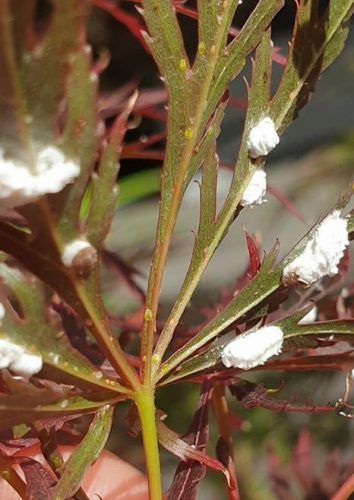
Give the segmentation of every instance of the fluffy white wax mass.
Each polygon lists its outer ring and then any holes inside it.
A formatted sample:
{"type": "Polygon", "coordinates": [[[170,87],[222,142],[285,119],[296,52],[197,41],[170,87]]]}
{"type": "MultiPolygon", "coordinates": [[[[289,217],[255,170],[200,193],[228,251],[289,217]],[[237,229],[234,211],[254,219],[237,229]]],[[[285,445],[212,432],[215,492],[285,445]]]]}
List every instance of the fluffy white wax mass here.
{"type": "Polygon", "coordinates": [[[11,208],[21,206],[36,200],[41,196],[50,193],[56,193],[60,191],[68,184],[74,181],[80,172],[80,168],[78,164],[64,157],[63,153],[53,146],[49,146],[40,150],[36,158],[36,164],[33,173],[25,163],[12,159],[4,158],[3,150],[0,149],[0,206],[11,208]]]}
{"type": "Polygon", "coordinates": [[[8,368],[9,365],[13,362],[21,355],[24,353],[24,349],[21,347],[13,343],[6,339],[0,339],[0,369],[8,368]]]}
{"type": "Polygon", "coordinates": [[[17,375],[26,377],[30,377],[38,373],[42,368],[43,365],[42,358],[40,355],[29,354],[25,352],[18,356],[15,360],[9,364],[9,368],[13,373],[17,375]]]}
{"type": "Polygon", "coordinates": [[[282,330],[276,326],[265,326],[255,330],[250,331],[238,336],[224,347],[221,357],[223,363],[227,368],[232,367],[240,368],[246,370],[263,364],[272,356],[281,353],[284,338],[282,330]]]}
{"type": "Polygon", "coordinates": [[[256,158],[268,155],[279,143],[279,137],[275,128],[274,123],[270,117],[265,117],[256,125],[251,129],[248,140],[248,145],[249,153],[252,158],[256,158]]]}
{"type": "Polygon", "coordinates": [[[43,363],[41,355],[37,355],[26,352],[24,348],[14,343],[7,339],[0,339],[0,369],[8,369],[16,375],[29,377],[39,372],[42,368],[43,363]]]}
{"type": "Polygon", "coordinates": [[[257,169],[254,173],[251,179],[242,196],[240,203],[243,207],[256,205],[260,205],[265,201],[264,198],[266,191],[267,184],[266,179],[266,175],[265,171],[261,169],[257,169]]]}
{"type": "Polygon", "coordinates": [[[307,285],[309,285],[326,276],[335,276],[338,272],[338,266],[349,243],[347,227],[347,220],[341,217],[340,211],[336,210],[327,216],[316,229],[303,250],[297,257],[284,268],[283,275],[283,281],[285,284],[293,282],[295,276],[297,280],[307,285]]]}

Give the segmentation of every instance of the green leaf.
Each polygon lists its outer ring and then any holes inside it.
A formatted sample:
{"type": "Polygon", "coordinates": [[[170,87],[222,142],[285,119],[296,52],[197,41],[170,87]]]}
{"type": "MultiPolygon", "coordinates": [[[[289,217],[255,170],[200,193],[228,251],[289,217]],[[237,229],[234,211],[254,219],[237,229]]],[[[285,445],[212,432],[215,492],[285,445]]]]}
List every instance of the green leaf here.
{"type": "MultiPolygon", "coordinates": [[[[256,168],[260,166],[262,162],[253,162],[249,159],[247,142],[249,130],[256,120],[267,111],[270,84],[271,68],[271,57],[270,30],[262,35],[262,40],[256,52],[256,57],[253,66],[252,85],[249,92],[249,102],[244,133],[241,146],[237,165],[235,169],[230,189],[223,207],[212,224],[205,231],[206,223],[204,219],[208,216],[201,212],[200,227],[196,238],[190,265],[178,296],[156,346],[155,353],[161,360],[172,337],[173,332],[203,273],[218,246],[225,236],[230,225],[234,220],[237,207],[243,192],[250,180],[256,168]]],[[[202,192],[203,210],[210,195],[202,192]]]]}
{"type": "MultiPolygon", "coordinates": [[[[30,235],[22,233],[14,227],[0,221],[0,245],[3,250],[14,257],[26,268],[45,283],[52,287],[67,303],[77,314],[82,324],[94,337],[100,347],[119,374],[132,385],[136,384],[137,377],[135,372],[126,359],[125,355],[116,338],[110,330],[107,321],[107,317],[99,290],[100,284],[99,280],[98,267],[96,266],[88,276],[77,276],[73,270],[64,266],[60,258],[55,224],[48,215],[47,204],[41,203],[39,207],[40,213],[35,207],[31,214],[31,220],[36,232],[30,235]]],[[[31,206],[27,206],[27,216],[31,206]]]]}
{"type": "Polygon", "coordinates": [[[302,310],[302,313],[298,313],[290,317],[285,319],[277,324],[283,331],[285,339],[287,339],[287,346],[297,345],[301,345],[301,341],[300,337],[314,336],[319,337],[333,337],[333,340],[344,340],[350,343],[354,343],[354,320],[338,320],[318,322],[311,324],[298,324],[299,321],[304,315],[302,310]]]}
{"type": "MultiPolygon", "coordinates": [[[[340,371],[347,372],[351,370],[353,366],[354,358],[353,351],[348,352],[344,352],[332,354],[325,354],[309,356],[307,355],[301,357],[297,355],[295,357],[282,359],[276,359],[267,363],[267,369],[274,371],[298,372],[315,371],[340,371]]],[[[255,369],[262,369],[262,367],[258,367],[255,369]]]]}
{"type": "Polygon", "coordinates": [[[76,237],[79,225],[80,215],[80,209],[85,190],[90,179],[96,158],[99,141],[97,134],[97,123],[98,119],[96,106],[98,79],[92,76],[92,56],[89,47],[82,44],[70,57],[68,64],[66,103],[67,108],[63,134],[60,140],[62,148],[68,156],[75,158],[80,163],[80,174],[73,184],[66,187],[62,192],[48,197],[52,211],[60,219],[58,226],[61,238],[65,241],[70,241],[76,237]]]}
{"type": "Polygon", "coordinates": [[[173,133],[169,134],[166,159],[166,170],[176,169],[177,159],[181,154],[181,146],[185,141],[184,133],[189,125],[189,114],[188,103],[189,83],[186,77],[189,72],[189,62],[184,46],[182,36],[173,4],[168,0],[144,0],[142,12],[150,34],[145,37],[168,89],[169,99],[168,127],[173,133]]]}
{"type": "Polygon", "coordinates": [[[350,237],[353,238],[354,234],[354,214],[352,211],[349,215],[348,222],[348,227],[347,225],[348,232],[350,237]]]}
{"type": "MultiPolygon", "coordinates": [[[[149,360],[152,349],[152,340],[159,295],[169,247],[183,196],[188,183],[205,159],[208,149],[202,154],[197,154],[207,132],[210,118],[214,113],[224,94],[230,81],[244,66],[245,58],[261,39],[265,30],[283,3],[282,0],[271,2],[264,0],[259,2],[237,38],[229,46],[225,47],[229,26],[235,11],[236,2],[209,2],[208,6],[213,5],[214,13],[220,13],[216,23],[215,42],[207,53],[207,58],[199,49],[195,64],[191,69],[184,60],[180,60],[176,69],[168,65],[176,65],[178,56],[183,50],[182,43],[171,28],[172,37],[176,36],[174,51],[169,51],[168,37],[166,33],[164,43],[159,33],[165,34],[171,19],[175,19],[170,2],[151,0],[144,0],[144,16],[151,34],[159,40],[159,45],[151,43],[152,52],[159,65],[167,84],[169,94],[168,109],[168,133],[166,151],[162,178],[161,199],[154,256],[149,277],[146,308],[152,312],[152,318],[144,323],[142,339],[142,356],[149,360]],[[178,69],[184,74],[182,80],[179,84],[178,69]],[[186,81],[190,91],[186,93],[186,81]]],[[[200,253],[200,246],[193,256],[190,268],[194,270],[186,286],[181,293],[176,308],[178,312],[165,331],[154,360],[159,363],[180,317],[190,298],[191,294],[198,283],[201,275],[217,247],[233,217],[234,210],[229,210],[227,216],[228,220],[223,229],[219,228],[213,242],[200,253]]],[[[236,201],[235,208],[253,171],[249,168],[243,183],[239,184],[239,197],[236,201]]],[[[249,165],[247,152],[245,156],[249,165]]]]}
{"type": "MultiPolygon", "coordinates": [[[[225,345],[220,345],[218,346],[209,348],[204,352],[198,354],[192,357],[185,362],[180,365],[165,378],[160,381],[159,386],[167,385],[178,380],[183,379],[190,376],[212,368],[216,368],[217,363],[220,362],[221,354],[225,345]]],[[[164,365],[162,365],[162,371],[164,365]]]]}
{"type": "Polygon", "coordinates": [[[170,0],[144,0],[142,13],[147,24],[150,36],[146,38],[162,75],[166,79],[166,83],[171,89],[179,87],[181,95],[184,91],[186,96],[187,83],[184,75],[187,70],[189,65],[183,42],[181,31],[178,22],[175,10],[170,0]]]}
{"type": "Polygon", "coordinates": [[[8,2],[11,13],[11,19],[13,36],[17,59],[21,59],[24,51],[27,50],[31,40],[34,36],[32,22],[34,18],[35,14],[36,0],[27,0],[24,2],[21,0],[12,0],[8,2]]]}
{"type": "Polygon", "coordinates": [[[61,473],[61,477],[52,492],[53,500],[64,500],[73,496],[77,492],[84,477],[93,462],[97,459],[105,444],[109,434],[112,425],[113,407],[106,405],[97,411],[93,421],[86,435],[79,445],[67,461],[61,473]]]}
{"type": "Polygon", "coordinates": [[[35,400],[29,401],[25,403],[18,397],[12,396],[6,397],[0,396],[0,430],[5,430],[10,428],[15,425],[26,423],[30,424],[37,420],[52,418],[68,415],[91,413],[104,405],[107,405],[108,401],[99,402],[79,396],[63,398],[57,398],[60,400],[56,403],[48,402],[45,397],[41,396],[40,401],[36,402],[35,400]]]}
{"type": "Polygon", "coordinates": [[[6,123],[3,137],[9,149],[14,151],[14,157],[23,155],[30,166],[33,155],[33,144],[55,144],[58,139],[57,121],[61,103],[65,104],[66,127],[64,133],[69,142],[64,144],[65,150],[80,158],[82,175],[75,184],[62,192],[21,208],[21,212],[30,224],[31,236],[6,223],[1,223],[1,248],[16,259],[40,279],[54,288],[74,310],[92,333],[107,356],[120,373],[124,371],[133,384],[135,376],[114,336],[109,331],[106,320],[106,315],[99,293],[99,278],[97,266],[93,265],[85,279],[77,277],[73,271],[63,266],[60,256],[65,243],[78,235],[79,208],[88,177],[89,169],[92,165],[92,154],[96,147],[96,111],[94,102],[96,85],[90,77],[91,59],[84,45],[85,41],[84,33],[90,1],[84,0],[73,0],[69,2],[53,0],[53,11],[41,43],[30,47],[31,51],[25,53],[17,66],[10,26],[10,18],[6,2],[0,2],[1,43],[0,50],[0,62],[4,62],[6,78],[0,80],[4,87],[3,92],[5,108],[1,109],[2,123],[6,123]],[[68,206],[59,222],[58,213],[66,201],[68,206]],[[16,140],[15,145],[8,141],[7,133],[16,140]],[[68,97],[64,94],[68,88],[68,97]]]}
{"type": "Polygon", "coordinates": [[[204,0],[198,0],[198,35],[199,44],[204,44],[199,47],[197,58],[198,56],[201,60],[203,56],[207,57],[213,45],[217,42],[216,38],[221,20],[223,20],[223,32],[220,38],[220,46],[224,47],[227,42],[228,32],[239,3],[238,0],[231,0],[225,3],[224,0],[213,0],[209,2],[205,2],[204,0]]]}
{"type": "Polygon", "coordinates": [[[58,315],[53,311],[49,311],[43,286],[33,277],[23,274],[18,270],[1,263],[0,268],[0,277],[15,297],[21,309],[21,318],[8,311],[3,321],[1,337],[7,337],[13,342],[26,348],[26,350],[42,356],[43,361],[53,369],[60,372],[62,381],[73,382],[84,388],[88,386],[114,391],[124,390],[119,384],[106,378],[82,355],[72,347],[64,332],[58,315]]]}
{"type": "Polygon", "coordinates": [[[198,146],[193,153],[189,166],[188,172],[185,176],[183,183],[183,191],[185,190],[198,170],[198,168],[202,165],[204,161],[210,161],[210,155],[216,155],[216,140],[220,133],[221,123],[224,117],[225,109],[228,102],[228,92],[225,93],[220,100],[213,114],[210,118],[203,136],[200,139],[198,146]]]}
{"type": "Polygon", "coordinates": [[[128,101],[125,108],[116,120],[112,130],[110,139],[102,154],[97,176],[93,177],[93,185],[91,205],[85,228],[88,240],[97,248],[101,248],[109,230],[112,218],[115,210],[118,194],[117,181],[117,177],[119,169],[119,155],[127,128],[127,124],[129,116],[136,102],[137,95],[136,91],[128,101]]]}
{"type": "Polygon", "coordinates": [[[216,140],[214,139],[213,143],[209,146],[209,150],[202,166],[202,182],[200,188],[200,218],[198,232],[198,237],[206,239],[210,231],[212,231],[215,222],[217,207],[217,181],[219,161],[216,151],[216,140]]]}
{"type": "Polygon", "coordinates": [[[232,79],[234,79],[241,71],[245,64],[248,55],[260,42],[263,37],[263,34],[267,29],[274,17],[284,4],[284,0],[274,0],[271,2],[267,0],[260,0],[242,28],[238,35],[226,48],[218,59],[215,71],[215,78],[208,96],[208,104],[206,110],[206,114],[210,113],[218,100],[232,79]]]}
{"type": "Polygon", "coordinates": [[[354,4],[353,0],[331,0],[321,18],[318,18],[319,2],[315,0],[302,0],[299,5],[294,32],[287,63],[278,89],[272,101],[271,114],[278,130],[282,131],[296,118],[299,111],[307,102],[321,74],[334,60],[341,52],[348,34],[348,23],[354,4]]]}
{"type": "Polygon", "coordinates": [[[31,424],[38,420],[76,414],[90,413],[105,405],[112,403],[111,399],[107,398],[106,393],[89,392],[78,395],[72,393],[71,389],[58,385],[53,382],[43,381],[36,385],[27,380],[17,379],[4,370],[2,374],[3,380],[10,394],[0,393],[0,430],[8,429],[19,424],[31,424]]]}
{"type": "Polygon", "coordinates": [[[1,147],[14,158],[20,158],[26,156],[28,161],[30,158],[30,154],[25,155],[30,149],[27,134],[27,126],[24,119],[27,115],[27,110],[22,98],[21,91],[21,83],[18,76],[16,56],[11,20],[12,15],[9,9],[9,2],[3,1],[0,4],[0,65],[1,69],[0,88],[1,99],[0,106],[1,122],[0,120],[1,147]]]}
{"type": "Polygon", "coordinates": [[[78,49],[81,43],[82,27],[88,16],[90,2],[86,0],[73,0],[66,2],[59,0],[52,0],[53,12],[49,21],[49,25],[44,38],[33,50],[24,54],[21,63],[21,84],[28,111],[32,118],[32,125],[31,129],[34,140],[40,144],[52,143],[56,124],[59,103],[63,96],[63,91],[66,83],[67,71],[66,67],[72,54],[78,49]]]}
{"type": "Polygon", "coordinates": [[[265,299],[279,287],[281,282],[281,269],[277,268],[273,271],[272,269],[278,250],[276,246],[266,257],[259,271],[251,282],[242,289],[230,303],[206,325],[190,340],[177,351],[162,365],[159,373],[161,378],[188,357],[212,340],[229,326],[237,319],[241,317],[265,299]]]}

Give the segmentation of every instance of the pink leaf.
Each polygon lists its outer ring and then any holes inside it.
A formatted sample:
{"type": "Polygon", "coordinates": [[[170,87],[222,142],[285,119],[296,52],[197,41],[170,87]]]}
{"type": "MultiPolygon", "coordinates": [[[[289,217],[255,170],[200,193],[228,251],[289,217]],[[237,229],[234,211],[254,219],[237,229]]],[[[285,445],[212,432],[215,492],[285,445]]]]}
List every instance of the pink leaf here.
{"type": "MultiPolygon", "coordinates": [[[[168,499],[173,500],[194,500],[196,497],[198,485],[205,475],[205,466],[198,461],[191,460],[183,461],[178,464],[172,484],[168,492],[168,499]]],[[[197,410],[191,425],[184,438],[185,442],[191,445],[200,451],[205,451],[209,436],[208,427],[208,413],[211,397],[212,389],[209,383],[204,383],[201,388],[201,393],[197,410]]]]}
{"type": "Polygon", "coordinates": [[[227,479],[229,485],[230,483],[230,479],[228,471],[220,461],[198,450],[191,445],[190,445],[180,438],[177,433],[167,427],[162,421],[158,421],[157,424],[158,438],[162,446],[185,462],[189,460],[194,460],[214,470],[222,472],[227,479]]]}

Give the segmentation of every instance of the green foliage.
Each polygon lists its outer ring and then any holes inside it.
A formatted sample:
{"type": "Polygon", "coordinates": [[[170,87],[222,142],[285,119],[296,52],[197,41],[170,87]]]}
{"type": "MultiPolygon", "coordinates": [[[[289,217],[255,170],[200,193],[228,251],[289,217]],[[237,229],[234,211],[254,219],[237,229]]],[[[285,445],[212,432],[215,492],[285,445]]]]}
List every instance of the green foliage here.
{"type": "MultiPolygon", "coordinates": [[[[239,287],[191,334],[181,319],[208,265],[242,208],[239,203],[256,169],[264,168],[266,157],[250,158],[249,133],[264,117],[271,117],[280,136],[307,102],[324,70],[338,57],[346,41],[353,0],[332,0],[322,13],[316,0],[299,0],[293,34],[282,78],[273,97],[270,93],[272,77],[272,21],[284,4],[284,0],[260,0],[236,36],[232,26],[238,0],[197,0],[198,43],[194,57],[188,57],[176,11],[184,6],[171,0],[143,0],[139,11],[147,28],[144,36],[168,93],[167,134],[161,178],[161,197],[154,249],[145,299],[133,322],[111,316],[104,306],[101,289],[101,269],[105,259],[104,245],[116,208],[158,191],[156,171],[136,174],[121,182],[121,196],[116,182],[131,114],[139,114],[137,91],[118,104],[114,119],[105,122],[101,112],[98,79],[102,60],[94,61],[85,37],[91,4],[88,0],[50,0],[50,10],[41,29],[35,21],[37,1],[0,1],[0,116],[0,146],[5,158],[25,166],[30,175],[36,176],[36,156],[43,147],[53,146],[81,168],[79,176],[58,193],[43,196],[0,213],[0,250],[4,252],[0,263],[1,299],[6,309],[0,337],[41,356],[45,367],[30,380],[19,380],[6,369],[2,370],[0,402],[1,431],[27,423],[40,441],[44,455],[47,436],[53,451],[48,460],[58,479],[51,493],[57,500],[77,495],[82,477],[103,448],[110,431],[114,406],[127,398],[135,404],[133,429],[142,429],[151,499],[161,499],[158,441],[188,464],[188,480],[194,484],[193,465],[197,462],[226,474],[230,498],[239,498],[230,448],[232,444],[225,388],[245,391],[239,399],[251,407],[259,403],[271,410],[314,411],[306,405],[296,405],[271,398],[264,387],[244,382],[239,371],[223,367],[219,359],[225,341],[215,339],[231,330],[244,331],[269,323],[279,326],[284,333],[287,356],[267,363],[263,369],[297,371],[329,369],[347,371],[352,365],[352,352],[307,355],[306,348],[321,346],[324,341],[353,343],[353,320],[325,318],[320,323],[298,324],[309,310],[308,301],[324,298],[315,288],[305,291],[282,283],[283,267],[301,251],[313,232],[308,233],[282,261],[278,262],[278,244],[265,256],[261,265],[257,244],[247,236],[251,264],[239,287]],[[204,438],[201,452],[162,423],[161,411],[155,408],[155,392],[162,386],[181,381],[204,381],[199,410],[213,401],[219,436],[215,458],[207,456],[207,422],[195,417],[189,435],[204,438]],[[158,317],[161,287],[171,242],[185,191],[199,171],[201,175],[199,223],[189,267],[173,306],[163,325],[158,317]],[[228,85],[241,73],[251,53],[253,58],[243,133],[229,190],[220,208],[216,207],[219,164],[217,142],[228,101],[228,85]],[[66,464],[61,467],[55,436],[66,418],[90,413],[94,415],[89,431],[66,464]],[[141,321],[140,359],[124,351],[132,352],[131,331],[141,321]],[[70,243],[85,240],[87,248],[77,253],[68,265],[63,257],[70,243]],[[178,344],[179,329],[185,335],[178,344]],[[118,340],[115,325],[122,334],[118,340]]],[[[117,258],[114,270],[141,299],[144,294],[134,280],[134,270],[117,258]]],[[[10,484],[22,494],[24,486],[17,476],[8,472],[11,457],[0,457],[0,466],[10,484]]],[[[337,292],[345,266],[345,258],[341,264],[340,276],[329,283],[327,292],[337,292]]],[[[348,218],[348,233],[352,237],[353,215],[348,218]]],[[[21,438],[26,442],[29,427],[21,428],[21,438]]],[[[122,7],[109,3],[105,10],[112,12],[122,7]]],[[[348,200],[338,202],[337,208],[344,209],[348,200]]]]}
{"type": "MultiPolygon", "coordinates": [[[[34,353],[39,353],[52,372],[51,377],[59,378],[62,382],[66,381],[85,386],[104,389],[112,391],[112,387],[117,383],[113,380],[105,380],[101,372],[96,370],[90,362],[76,350],[73,349],[60,323],[59,315],[52,310],[48,311],[48,307],[43,285],[31,275],[27,275],[2,263],[0,267],[0,277],[7,286],[10,294],[9,299],[14,298],[20,310],[19,316],[13,311],[12,315],[7,314],[2,324],[2,328],[8,338],[30,351],[34,349],[34,353]],[[57,371],[62,372],[54,375],[57,371]]],[[[119,387],[120,392],[123,387],[119,387]]]]}
{"type": "Polygon", "coordinates": [[[97,411],[86,435],[74,452],[67,461],[61,471],[60,478],[53,490],[52,494],[54,500],[64,500],[73,496],[79,489],[82,479],[93,462],[97,459],[105,444],[111,429],[112,421],[113,407],[106,406],[97,411]]]}

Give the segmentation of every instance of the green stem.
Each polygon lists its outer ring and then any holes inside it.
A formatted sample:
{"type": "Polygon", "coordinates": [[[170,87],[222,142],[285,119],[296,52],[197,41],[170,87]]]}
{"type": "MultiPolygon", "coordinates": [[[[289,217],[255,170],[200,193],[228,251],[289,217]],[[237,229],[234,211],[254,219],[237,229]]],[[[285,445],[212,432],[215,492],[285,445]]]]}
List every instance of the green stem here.
{"type": "Polygon", "coordinates": [[[154,395],[152,390],[149,388],[135,394],[135,401],[138,411],[140,419],[144,446],[147,472],[149,487],[149,496],[150,500],[162,500],[161,477],[157,432],[155,418],[155,408],[154,395]]]}

